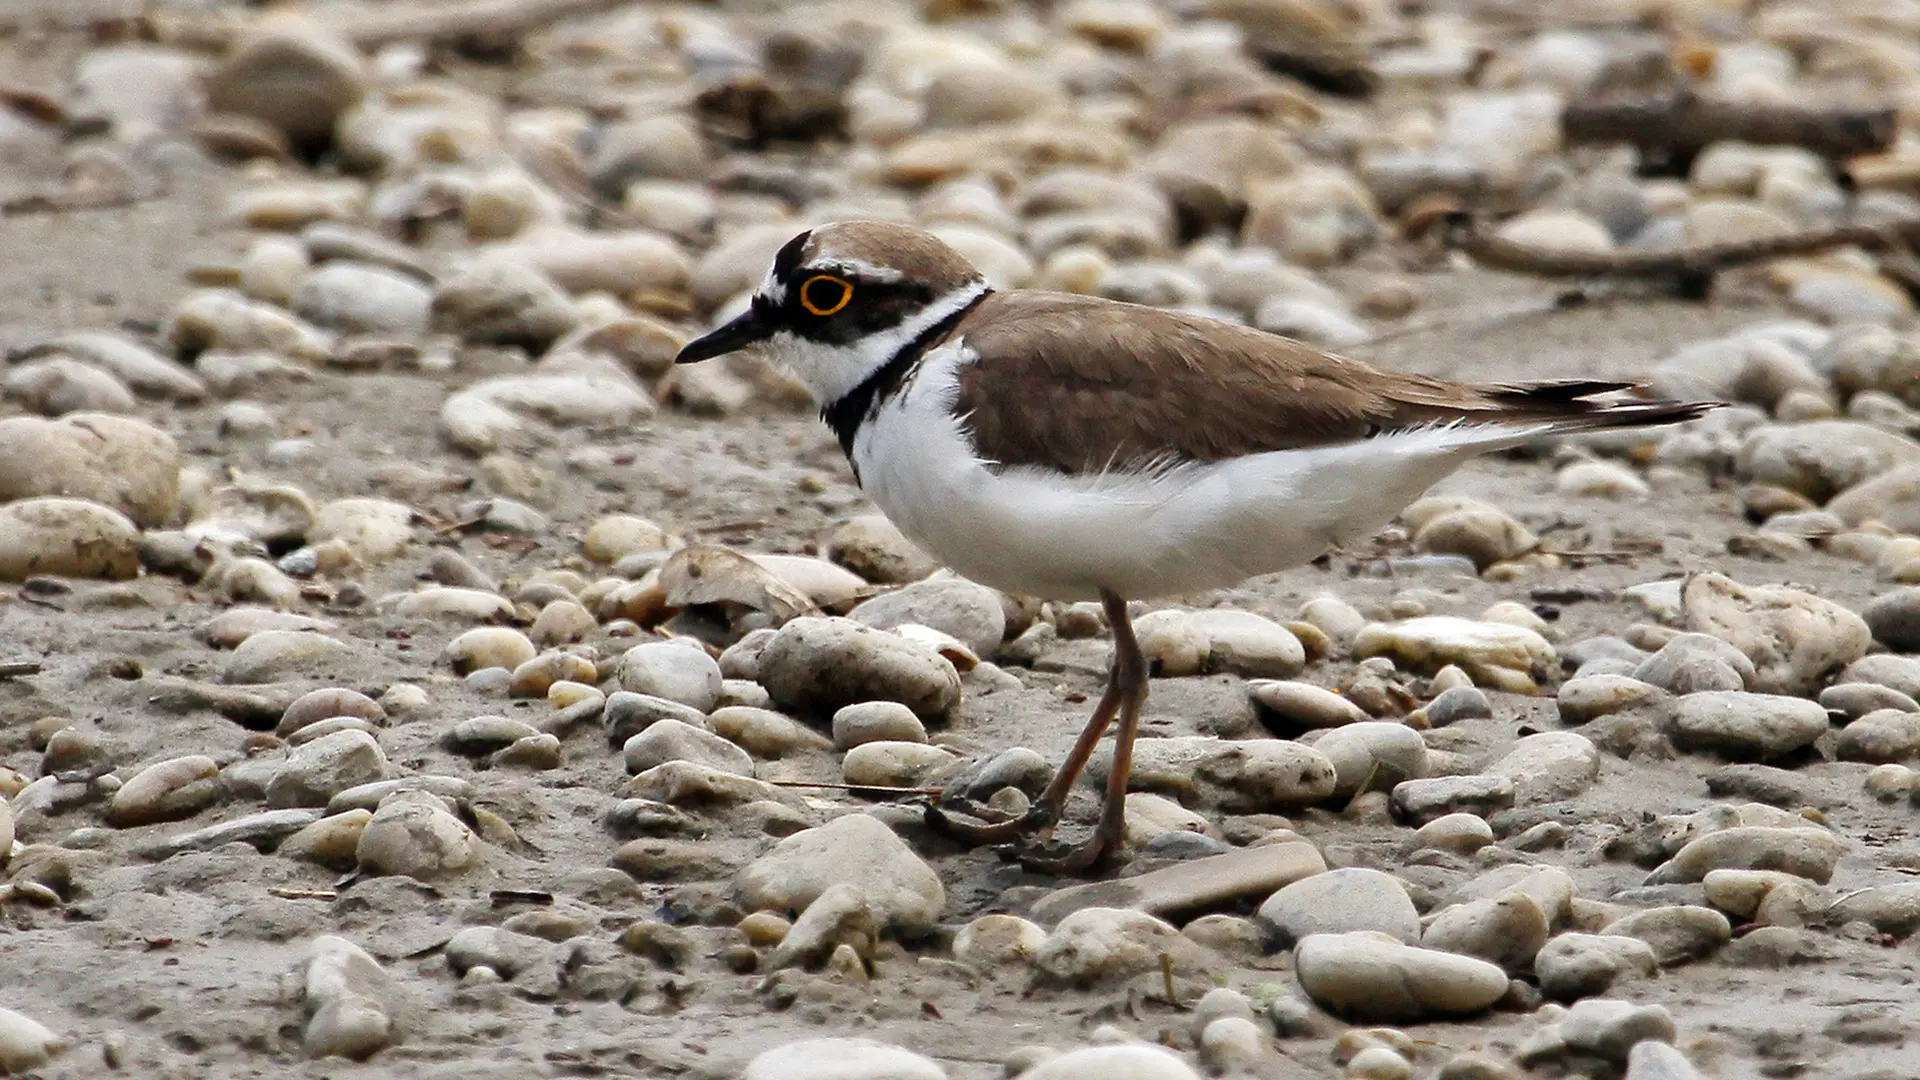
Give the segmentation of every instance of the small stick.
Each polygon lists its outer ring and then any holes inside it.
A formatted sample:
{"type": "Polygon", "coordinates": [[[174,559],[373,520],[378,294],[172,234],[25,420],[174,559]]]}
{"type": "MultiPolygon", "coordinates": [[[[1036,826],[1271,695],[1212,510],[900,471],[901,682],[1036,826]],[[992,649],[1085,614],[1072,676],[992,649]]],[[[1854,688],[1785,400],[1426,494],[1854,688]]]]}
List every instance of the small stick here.
{"type": "Polygon", "coordinates": [[[0,679],[8,679],[29,676],[37,674],[43,670],[43,665],[37,661],[24,660],[0,662],[0,679]]]}
{"type": "Polygon", "coordinates": [[[1672,168],[1685,169],[1705,147],[1725,139],[1761,145],[1790,145],[1804,148],[1831,160],[1887,151],[1897,130],[1895,109],[1815,109],[1797,105],[1742,103],[1704,98],[1687,91],[1661,99],[1632,102],[1575,102],[1566,106],[1561,115],[1562,135],[1568,143],[1627,143],[1647,151],[1665,155],[1672,168]]]}
{"type": "Polygon", "coordinates": [[[777,787],[819,789],[904,795],[925,795],[936,796],[942,794],[943,789],[932,788],[893,787],[877,785],[822,782],[809,782],[785,780],[769,780],[764,782],[777,787]]]}

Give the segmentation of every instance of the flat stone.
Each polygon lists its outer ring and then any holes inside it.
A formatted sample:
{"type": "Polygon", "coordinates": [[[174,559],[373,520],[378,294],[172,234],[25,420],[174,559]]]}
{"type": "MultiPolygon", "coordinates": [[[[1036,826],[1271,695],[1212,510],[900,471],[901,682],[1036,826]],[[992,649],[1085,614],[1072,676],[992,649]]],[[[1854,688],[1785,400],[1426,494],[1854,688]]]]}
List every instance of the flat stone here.
{"type": "Polygon", "coordinates": [[[761,1052],[750,1061],[741,1075],[742,1080],[947,1080],[947,1072],[936,1062],[898,1046],[863,1037],[830,1037],[790,1043],[761,1052]]]}
{"type": "Polygon", "coordinates": [[[1648,877],[1648,884],[1692,883],[1702,881],[1708,872],[1718,869],[1751,869],[1783,871],[1823,884],[1831,879],[1835,864],[1846,849],[1846,843],[1824,828],[1780,828],[1761,826],[1738,826],[1710,832],[1689,842],[1648,877]]]}
{"type": "Polygon", "coordinates": [[[1398,817],[1421,825],[1446,814],[1465,812],[1484,817],[1513,805],[1515,788],[1514,781],[1506,776],[1475,774],[1406,781],[1395,786],[1390,793],[1391,806],[1398,817]]]}
{"type": "Polygon", "coordinates": [[[1689,905],[1672,905],[1636,912],[1614,921],[1601,930],[1602,934],[1637,938],[1646,941],[1654,950],[1656,962],[1664,968],[1703,958],[1731,940],[1732,928],[1726,916],[1712,908],[1689,905]]]}
{"type": "Polygon", "coordinates": [[[1709,752],[1734,760],[1763,761],[1784,756],[1811,744],[1830,727],[1825,708],[1803,698],[1735,691],[1714,691],[1691,694],[1674,700],[1669,707],[1666,726],[1675,746],[1681,750],[1709,752]]]}
{"type": "Polygon", "coordinates": [[[1193,859],[1130,877],[1071,886],[1052,892],[1035,904],[1029,915],[1043,925],[1052,925],[1074,911],[1089,907],[1129,908],[1169,919],[1231,905],[1241,897],[1264,896],[1300,880],[1324,873],[1327,867],[1318,850],[1305,841],[1291,841],[1238,849],[1222,854],[1193,859]]]}
{"type": "Polygon", "coordinates": [[[1006,612],[998,591],[960,577],[939,577],[915,582],[864,601],[847,614],[849,619],[886,631],[907,624],[925,625],[953,636],[982,658],[992,655],[999,647],[1006,630],[1006,612]]]}
{"type": "Polygon", "coordinates": [[[313,809],[283,809],[267,811],[152,842],[137,849],[139,854],[148,859],[163,860],[183,852],[212,850],[236,841],[268,852],[282,840],[322,817],[321,811],[313,809]]]}
{"type": "Polygon", "coordinates": [[[1499,760],[1486,768],[1486,774],[1508,777],[1514,784],[1514,801],[1520,804],[1550,802],[1576,797],[1585,792],[1599,776],[1600,752],[1588,738],[1574,732],[1544,732],[1523,737],[1499,760]]]}
{"type": "Polygon", "coordinates": [[[1199,1080],[1199,1075],[1176,1054],[1161,1047],[1143,1044],[1123,1044],[1080,1048],[1047,1059],[1033,1068],[1019,1074],[1022,1080],[1199,1080]]]}

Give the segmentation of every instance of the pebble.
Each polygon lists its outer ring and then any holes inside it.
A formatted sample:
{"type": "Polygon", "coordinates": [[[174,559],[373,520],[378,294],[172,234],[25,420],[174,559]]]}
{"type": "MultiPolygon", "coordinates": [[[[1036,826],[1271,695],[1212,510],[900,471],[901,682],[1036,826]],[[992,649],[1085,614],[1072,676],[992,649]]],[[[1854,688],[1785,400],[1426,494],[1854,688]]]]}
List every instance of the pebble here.
{"type": "Polygon", "coordinates": [[[1260,905],[1257,918],[1271,932],[1279,948],[1286,949],[1312,934],[1339,934],[1351,931],[1374,931],[1411,945],[1421,940],[1419,915],[1405,887],[1391,875],[1372,869],[1346,868],[1309,876],[1277,890],[1260,905]]]}
{"type": "MultiPolygon", "coordinates": [[[[115,580],[133,579],[140,571],[139,535],[135,524],[117,510],[79,499],[40,496],[0,505],[0,580],[21,582],[38,575],[115,580]]],[[[0,431],[0,445],[7,433],[0,431]]]]}
{"type": "Polygon", "coordinates": [[[107,817],[110,824],[124,828],[190,817],[219,800],[222,792],[217,780],[219,768],[212,758],[202,755],[186,755],[151,764],[132,775],[108,801],[107,817]]]}
{"type": "Polygon", "coordinates": [[[1840,760],[1876,763],[1895,763],[1910,759],[1920,752],[1920,713],[1895,709],[1880,709],[1849,722],[1841,731],[1834,744],[1834,756],[1840,760]]]}
{"type": "Polygon", "coordinates": [[[26,408],[43,416],[57,417],[76,412],[104,414],[128,414],[136,411],[137,403],[132,391],[113,374],[69,357],[56,356],[27,361],[14,366],[0,383],[0,391],[26,408]]]}
{"type": "Polygon", "coordinates": [[[331,813],[296,832],[280,844],[275,853],[283,858],[302,859],[342,871],[354,869],[356,861],[356,850],[366,824],[372,817],[372,810],[355,809],[337,813],[331,813]]]}
{"type": "Polygon", "coordinates": [[[377,724],[384,723],[388,713],[379,703],[357,691],[340,687],[329,687],[306,692],[288,705],[275,728],[275,734],[283,739],[313,724],[335,717],[353,717],[377,724]]]}
{"type": "Polygon", "coordinates": [[[697,709],[662,698],[625,691],[615,691],[607,697],[601,716],[604,729],[610,744],[621,745],[636,734],[665,719],[673,719],[695,728],[708,727],[708,718],[697,709]]]}
{"type": "Polygon", "coordinates": [[[1682,599],[1688,629],[1726,640],[1754,661],[1753,690],[1773,694],[1811,694],[1828,674],[1864,656],[1871,643],[1872,634],[1862,617],[1831,601],[1788,586],[1744,586],[1718,573],[1699,573],[1687,580],[1682,599]]]}
{"type": "MultiPolygon", "coordinates": [[[[392,614],[405,618],[436,618],[459,623],[470,623],[513,618],[514,614],[511,602],[493,592],[475,588],[442,586],[429,586],[397,598],[391,605],[392,614]]],[[[500,657],[503,661],[518,653],[516,647],[505,644],[511,639],[499,636],[491,637],[477,636],[474,641],[485,641],[515,652],[500,657]]],[[[481,627],[485,629],[508,630],[516,639],[525,640],[525,634],[507,627],[481,627]]],[[[510,668],[505,662],[483,666],[510,668]]],[[[383,597],[382,606],[387,606],[387,600],[383,597]]]]}
{"type": "Polygon", "coordinates": [[[1029,920],[1010,914],[987,914],[973,919],[956,932],[952,946],[954,959],[982,970],[994,970],[1004,967],[1029,964],[1038,953],[1047,936],[1045,929],[1029,920]]]}
{"type": "Polygon", "coordinates": [[[1144,614],[1133,621],[1136,637],[1153,675],[1168,678],[1196,675],[1205,671],[1211,647],[1210,639],[1205,629],[1192,612],[1180,609],[1162,609],[1144,614]]]}
{"type": "Polygon", "coordinates": [[[841,946],[850,947],[859,958],[872,957],[879,931],[873,912],[860,888],[856,884],[842,883],[830,887],[806,907],[764,961],[763,969],[771,971],[798,965],[819,965],[841,946]]]}
{"type": "Polygon", "coordinates": [[[39,1022],[24,1014],[11,1009],[0,1008],[0,1072],[13,1073],[26,1073],[48,1063],[66,1049],[66,1041],[39,1022]]]}
{"type": "Polygon", "coordinates": [[[910,541],[884,515],[870,514],[852,518],[835,530],[826,545],[826,557],[867,581],[877,584],[902,584],[921,580],[938,569],[938,564],[910,541]]]}
{"type": "Polygon", "coordinates": [[[290,298],[293,312],[317,326],[342,333],[424,334],[429,328],[432,293],[414,277],[385,268],[347,262],[330,262],[308,273],[290,298]]]}
{"type": "Polygon", "coordinates": [[[845,881],[859,881],[883,926],[910,932],[931,928],[945,906],[946,894],[937,875],[889,827],[870,815],[850,812],[823,825],[790,835],[740,871],[734,886],[743,902],[753,909],[802,910],[830,886],[845,881]]]}
{"type": "Polygon", "coordinates": [[[1349,699],[1329,690],[1308,683],[1280,680],[1255,679],[1248,682],[1249,696],[1263,722],[1277,734],[1290,737],[1303,731],[1338,727],[1370,720],[1368,714],[1349,699]]]}
{"type": "Polygon", "coordinates": [[[1779,870],[1823,884],[1831,878],[1836,863],[1847,847],[1844,842],[1823,828],[1785,828],[1762,826],[1737,826],[1712,831],[1691,840],[1649,876],[1649,884],[1693,883],[1703,880],[1708,872],[1718,869],[1779,870]]]}
{"type": "Polygon", "coordinates": [[[1689,905],[1674,905],[1653,908],[1633,913],[1602,927],[1602,935],[1633,937],[1647,942],[1653,949],[1657,963],[1663,968],[1704,958],[1732,939],[1732,929],[1727,917],[1713,908],[1689,905]]]}
{"type": "Polygon", "coordinates": [[[1477,815],[1465,813],[1451,813],[1428,822],[1415,831],[1413,842],[1417,848],[1433,849],[1470,855],[1494,842],[1495,837],[1492,828],[1485,819],[1477,815]]]}
{"type": "Polygon", "coordinates": [[[272,808],[324,807],[334,795],[353,787],[387,778],[390,768],[388,761],[375,739],[364,731],[344,730],[314,739],[293,749],[266,787],[266,802],[272,808]]]}
{"type": "Polygon", "coordinates": [[[485,626],[467,630],[450,641],[441,655],[456,673],[463,676],[479,670],[497,668],[510,671],[534,659],[538,652],[526,635],[510,627],[485,626]]]}
{"type": "Polygon", "coordinates": [[[894,701],[873,701],[847,705],[834,712],[832,719],[832,735],[835,749],[849,751],[864,743],[880,741],[924,743],[927,739],[926,728],[910,708],[894,701]]]}
{"type": "Polygon", "coordinates": [[[1544,732],[1520,738],[1504,756],[1486,768],[1486,774],[1508,777],[1513,783],[1515,804],[1521,805],[1577,798],[1599,778],[1601,754],[1590,739],[1574,732],[1544,732]]]}
{"type": "Polygon", "coordinates": [[[1737,761],[1763,761],[1780,758],[1811,744],[1828,730],[1829,722],[1824,707],[1802,698],[1735,691],[1714,691],[1690,694],[1672,701],[1665,725],[1674,745],[1681,750],[1707,752],[1737,761]]]}
{"type": "Polygon", "coordinates": [[[891,630],[908,623],[927,626],[957,638],[978,656],[989,656],[999,648],[1006,631],[1006,613],[998,591],[958,577],[938,577],[913,583],[864,601],[847,614],[850,619],[877,629],[891,630]]]}
{"type": "Polygon", "coordinates": [[[1595,997],[1582,1000],[1574,1004],[1559,1021],[1560,1033],[1568,1048],[1589,1053],[1609,1062],[1624,1063],[1633,1046],[1648,1039],[1670,1044],[1677,1035],[1676,1027],[1670,1014],[1662,1006],[1640,1006],[1627,1001],[1595,997]]]}
{"type": "Polygon", "coordinates": [[[1431,726],[1438,728],[1473,719],[1491,719],[1493,715],[1492,703],[1480,689],[1471,685],[1452,687],[1442,690],[1422,710],[1431,726]]]}
{"type": "Polygon", "coordinates": [[[1427,948],[1473,956],[1495,963],[1510,972],[1531,972],[1536,956],[1549,939],[1550,927],[1547,915],[1535,898],[1521,892],[1511,892],[1499,897],[1470,901],[1445,908],[1433,917],[1421,935],[1420,944],[1427,948]]]}
{"type": "Polygon", "coordinates": [[[798,755],[827,748],[832,744],[817,733],[783,714],[768,709],[752,706],[725,706],[717,710],[706,719],[715,734],[739,746],[756,757],[779,758],[798,755]]]}
{"type": "Polygon", "coordinates": [[[404,875],[426,882],[465,872],[481,859],[480,841],[460,819],[449,813],[440,797],[423,791],[400,792],[382,801],[363,830],[354,854],[361,870],[366,873],[404,875]]]}
{"type": "Polygon", "coordinates": [[[1130,877],[1059,888],[1034,904],[1030,914],[1039,923],[1053,922],[1086,907],[1125,907],[1166,918],[1175,918],[1245,899],[1266,897],[1294,882],[1326,872],[1326,862],[1317,849],[1305,841],[1288,840],[1238,849],[1184,861],[1130,877]]]}
{"type": "Polygon", "coordinates": [[[759,657],[759,679],[778,708],[799,713],[829,714],[846,705],[875,700],[899,701],[924,718],[942,716],[960,701],[960,678],[952,663],[930,649],[848,619],[807,617],[790,620],[767,645],[759,657]]]}
{"type": "Polygon", "coordinates": [[[1445,815],[1460,812],[1473,813],[1483,817],[1514,805],[1515,784],[1511,778],[1499,775],[1472,774],[1405,781],[1396,785],[1390,792],[1391,807],[1397,816],[1419,824],[1424,824],[1445,815]]]}
{"type": "Polygon", "coordinates": [[[348,41],[317,23],[292,16],[264,21],[245,35],[207,76],[206,90],[209,104],[214,111],[254,117],[278,129],[295,145],[322,146],[331,140],[336,122],[369,91],[369,74],[360,53],[348,41]]]}
{"type": "Polygon", "coordinates": [[[1286,679],[1298,674],[1306,664],[1306,651],[1298,637],[1279,624],[1255,613],[1218,608],[1192,612],[1191,619],[1208,643],[1205,666],[1209,672],[1221,672],[1252,679],[1286,679]]]}
{"type": "Polygon", "coordinates": [[[0,419],[0,502],[12,502],[42,496],[60,496],[68,500],[85,500],[121,512],[142,528],[158,528],[174,515],[179,502],[180,452],[174,438],[142,420],[81,411],[55,419],[19,416],[0,419]]]}
{"type": "Polygon", "coordinates": [[[920,787],[937,783],[943,773],[959,760],[948,749],[919,742],[869,741],[849,750],[842,760],[842,780],[851,785],[874,787],[920,787]]]}
{"type": "Polygon", "coordinates": [[[1653,975],[1658,965],[1653,948],[1638,938],[1580,933],[1564,933],[1549,940],[1536,955],[1533,966],[1543,994],[1551,999],[1564,1001],[1594,996],[1612,990],[1621,980],[1637,975],[1653,975]]]}
{"type": "Polygon", "coordinates": [[[1639,663],[1632,673],[1633,678],[1680,695],[1709,691],[1735,691],[1748,689],[1757,675],[1753,663],[1742,651],[1720,638],[1700,633],[1680,633],[1671,638],[1652,655],[1639,663]]]}
{"type": "MultiPolygon", "coordinates": [[[[1334,792],[1337,777],[1332,762],[1316,749],[1280,739],[1226,740],[1208,737],[1183,736],[1164,738],[1143,738],[1136,742],[1131,783],[1141,789],[1179,792],[1228,810],[1241,809],[1266,811],[1281,807],[1315,804],[1334,792]]],[[[1103,784],[1113,758],[1111,745],[1097,748],[1082,778],[1085,785],[1103,784]]]]}
{"type": "Polygon", "coordinates": [[[310,1058],[341,1057],[362,1060],[396,1043],[400,1034],[394,1015],[400,992],[394,979],[366,952],[346,938],[323,934],[310,944],[303,973],[303,1003],[307,1018],[302,1037],[302,1051],[310,1058]]]}
{"type": "Polygon", "coordinates": [[[519,346],[537,354],[577,326],[579,318],[564,292],[549,277],[530,266],[502,258],[480,260],[443,280],[432,296],[430,310],[433,329],[457,335],[462,341],[472,344],[519,346]]]}
{"type": "Polygon", "coordinates": [[[1875,640],[1895,651],[1912,652],[1920,649],[1920,588],[1905,587],[1878,596],[1868,603],[1861,613],[1875,640]]]}
{"type": "Polygon", "coordinates": [[[1849,721],[1858,719],[1872,712],[1889,709],[1903,713],[1920,712],[1920,705],[1912,697],[1893,689],[1869,683],[1841,683],[1824,688],[1816,700],[1832,715],[1849,721]]]}
{"type": "Polygon", "coordinates": [[[1334,796],[1350,796],[1362,790],[1389,790],[1403,780],[1425,778],[1429,765],[1427,746],[1418,732],[1399,722],[1365,721],[1328,730],[1310,744],[1331,762],[1335,771],[1334,796]]]}
{"type": "Polygon", "coordinates": [[[362,655],[356,647],[322,634],[302,631],[268,630],[250,636],[232,651],[223,669],[222,681],[235,684],[260,684],[277,682],[290,677],[323,677],[330,672],[347,667],[350,661],[362,655]]]}
{"type": "Polygon", "coordinates": [[[1469,1016],[1485,1011],[1507,994],[1508,978],[1498,966],[1475,958],[1410,946],[1387,936],[1366,932],[1316,934],[1301,941],[1295,949],[1295,969],[1302,988],[1318,1006],[1354,1022],[1412,1022],[1469,1016]]]}
{"type": "Polygon", "coordinates": [[[223,289],[202,289],[189,294],[175,308],[166,336],[174,351],[184,359],[194,359],[202,377],[218,394],[220,380],[209,374],[206,359],[209,354],[265,354],[271,364],[282,358],[313,364],[323,362],[333,350],[329,335],[272,305],[261,303],[223,289]]]}
{"type": "Polygon", "coordinates": [[[1355,636],[1352,649],[1357,660],[1383,655],[1417,669],[1434,670],[1451,663],[1465,670],[1477,684],[1493,689],[1530,694],[1537,690],[1531,670],[1537,665],[1551,664],[1556,659],[1552,645],[1533,631],[1501,623],[1488,623],[1446,616],[1427,616],[1390,624],[1370,624],[1355,636]]]}
{"type": "Polygon", "coordinates": [[[1637,500],[1647,498],[1651,493],[1650,485],[1631,469],[1613,462],[1601,461],[1581,461],[1562,468],[1555,474],[1555,488],[1560,494],[1577,497],[1588,497],[1618,500],[1637,500]]]}
{"type": "Polygon", "coordinates": [[[620,685],[626,691],[675,701],[705,714],[717,707],[723,679],[719,663],[700,648],[669,642],[654,642],[635,646],[623,654],[618,666],[620,685]]]}
{"type": "Polygon", "coordinates": [[[1048,1058],[1032,1068],[1017,1074],[1024,1080],[1198,1080],[1199,1075],[1176,1054],[1161,1047],[1135,1043],[1125,1043],[1116,1045],[1087,1047],[1073,1050],[1048,1058]]]}
{"type": "Polygon", "coordinates": [[[746,1066],[741,1080],[947,1080],[947,1072],[934,1061],[901,1047],[864,1037],[830,1037],[792,1042],[760,1052],[746,1066]]]}
{"type": "Polygon", "coordinates": [[[627,740],[622,747],[622,758],[628,773],[637,774],[670,761],[684,761],[745,776],[752,776],[754,769],[752,757],[743,749],[701,726],[694,726],[676,719],[659,719],[627,740]]]}
{"type": "Polygon", "coordinates": [[[1036,969],[1059,983],[1084,987],[1161,969],[1163,956],[1171,957],[1179,967],[1199,950],[1170,924],[1145,912],[1121,908],[1085,907],[1066,915],[1049,933],[1034,957],[1036,969]]]}
{"type": "MultiPolygon", "coordinates": [[[[1472,561],[1476,569],[1483,572],[1492,565],[1517,558],[1538,547],[1540,541],[1534,534],[1501,510],[1481,504],[1464,506],[1426,518],[1415,529],[1414,546],[1417,551],[1463,556],[1472,561]]],[[[1413,517],[1402,516],[1410,525],[1421,516],[1414,507],[1410,507],[1413,517]]]]}
{"type": "Polygon", "coordinates": [[[1636,1043],[1628,1053],[1625,1080],[1704,1080],[1702,1073],[1682,1053],[1667,1042],[1650,1039],[1636,1043]]]}

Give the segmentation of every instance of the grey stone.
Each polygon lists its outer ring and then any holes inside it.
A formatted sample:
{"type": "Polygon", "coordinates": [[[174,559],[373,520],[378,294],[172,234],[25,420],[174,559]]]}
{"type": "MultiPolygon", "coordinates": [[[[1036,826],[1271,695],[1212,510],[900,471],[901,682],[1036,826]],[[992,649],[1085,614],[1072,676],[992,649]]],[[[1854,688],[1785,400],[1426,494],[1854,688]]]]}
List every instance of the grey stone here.
{"type": "Polygon", "coordinates": [[[1637,975],[1652,975],[1657,969],[1657,960],[1651,946],[1637,938],[1566,932],[1548,941],[1534,958],[1534,970],[1542,991],[1550,999],[1565,1001],[1605,993],[1624,979],[1637,975]]]}
{"type": "Polygon", "coordinates": [[[1802,698],[1732,691],[1714,691],[1691,694],[1672,701],[1665,727],[1675,746],[1681,750],[1710,752],[1734,761],[1763,761],[1781,757],[1809,745],[1829,728],[1825,709],[1802,698]]]}
{"type": "Polygon", "coordinates": [[[1513,805],[1515,794],[1514,782],[1506,776],[1475,774],[1405,781],[1395,786],[1390,795],[1392,807],[1397,816],[1421,825],[1449,813],[1465,812],[1484,817],[1513,805]]]}
{"type": "Polygon", "coordinates": [[[1274,937],[1279,948],[1288,948],[1312,934],[1336,934],[1363,930],[1383,933],[1409,945],[1420,941],[1420,917],[1404,886],[1393,876],[1377,870],[1348,867],[1310,876],[1278,889],[1261,904],[1256,918],[1274,937]]]}
{"type": "Polygon", "coordinates": [[[623,762],[629,774],[637,774],[670,761],[686,761],[745,776],[753,776],[753,760],[746,751],[710,731],[672,719],[662,719],[628,739],[622,747],[623,762]]]}
{"type": "Polygon", "coordinates": [[[1498,966],[1475,958],[1409,946],[1368,932],[1337,934],[1315,934],[1301,941],[1295,951],[1295,972],[1303,989],[1321,1008],[1354,1022],[1413,1022],[1474,1015],[1491,1007],[1508,993],[1508,977],[1498,966]]]}
{"type": "Polygon", "coordinates": [[[830,886],[849,881],[859,883],[884,927],[917,932],[931,927],[945,906],[946,894],[938,876],[907,844],[874,816],[850,812],[823,825],[790,835],[743,869],[736,878],[736,889],[743,901],[752,907],[802,911],[830,886]]]}
{"type": "Polygon", "coordinates": [[[850,619],[886,631],[905,624],[921,624],[951,635],[981,657],[989,657],[998,649],[1006,631],[1006,614],[998,591],[960,577],[938,577],[915,582],[864,601],[847,614],[850,619]]]}
{"type": "Polygon", "coordinates": [[[760,655],[760,679],[778,708],[804,713],[829,714],[848,704],[876,700],[898,701],[923,717],[942,716],[960,700],[960,678],[952,663],[928,647],[847,619],[802,617],[786,623],[760,655]]]}

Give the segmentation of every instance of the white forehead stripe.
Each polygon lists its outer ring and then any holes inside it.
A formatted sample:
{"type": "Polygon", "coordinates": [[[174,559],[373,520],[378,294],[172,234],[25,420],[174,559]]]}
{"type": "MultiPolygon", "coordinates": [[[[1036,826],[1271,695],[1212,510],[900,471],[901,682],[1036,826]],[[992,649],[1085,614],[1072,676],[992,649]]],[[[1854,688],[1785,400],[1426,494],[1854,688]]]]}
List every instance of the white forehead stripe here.
{"type": "Polygon", "coordinates": [[[838,271],[847,276],[884,284],[898,283],[905,280],[904,275],[895,269],[874,264],[856,258],[846,257],[833,257],[818,261],[814,265],[827,270],[838,271]]]}
{"type": "Polygon", "coordinates": [[[786,286],[776,278],[774,270],[770,267],[756,290],[756,295],[760,296],[776,306],[783,304],[786,298],[786,286]]]}

